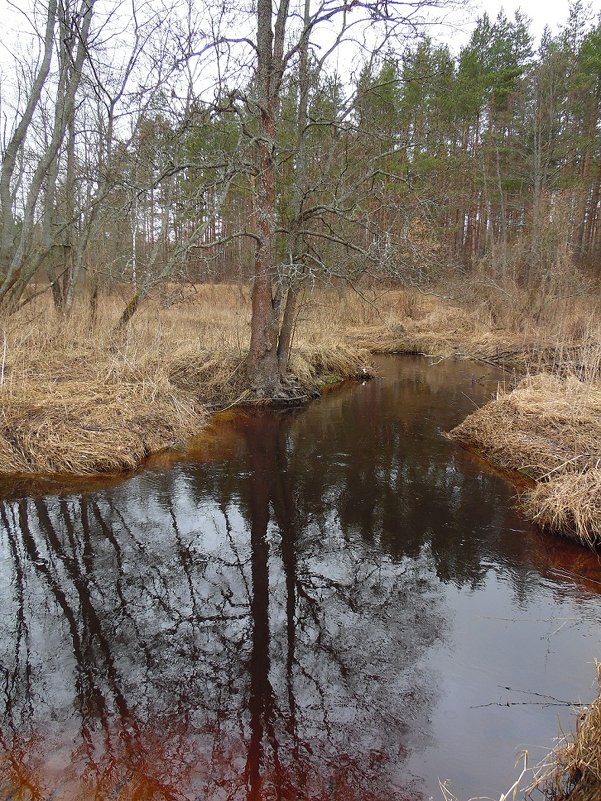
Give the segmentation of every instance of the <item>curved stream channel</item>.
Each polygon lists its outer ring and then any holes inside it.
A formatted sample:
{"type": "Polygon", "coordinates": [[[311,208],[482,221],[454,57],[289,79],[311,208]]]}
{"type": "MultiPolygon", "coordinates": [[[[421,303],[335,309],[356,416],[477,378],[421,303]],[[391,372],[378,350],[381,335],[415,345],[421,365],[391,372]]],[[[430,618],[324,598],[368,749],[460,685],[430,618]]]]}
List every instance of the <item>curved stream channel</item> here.
{"type": "Polygon", "coordinates": [[[541,536],[512,509],[514,491],[506,480],[441,435],[495,393],[500,374],[471,362],[431,365],[423,358],[382,359],[379,379],[331,393],[303,410],[222,416],[179,460],[157,459],[142,472],[113,486],[97,484],[81,494],[64,487],[42,495],[5,490],[1,504],[0,665],[4,701],[0,741],[0,798],[51,799],[206,799],[210,801],[422,801],[440,798],[439,777],[460,797],[500,795],[520,772],[513,766],[519,750],[527,747],[532,765],[545,756],[560,728],[572,726],[572,710],[562,702],[588,701],[595,695],[593,659],[599,655],[601,569],[596,556],[565,541],[541,536]]]}

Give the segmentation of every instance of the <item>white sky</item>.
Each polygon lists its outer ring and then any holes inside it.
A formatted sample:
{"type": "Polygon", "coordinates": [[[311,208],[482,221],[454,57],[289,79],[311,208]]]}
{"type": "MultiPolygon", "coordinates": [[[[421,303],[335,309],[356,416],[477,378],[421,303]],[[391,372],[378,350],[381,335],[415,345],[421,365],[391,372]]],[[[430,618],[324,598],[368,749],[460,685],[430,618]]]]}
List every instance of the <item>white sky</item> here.
{"type": "MultiPolygon", "coordinates": [[[[471,0],[477,17],[486,10],[493,21],[502,7],[507,17],[512,18],[515,11],[519,9],[532,20],[531,30],[537,45],[546,24],[551,28],[552,33],[557,33],[559,26],[565,24],[568,18],[570,0],[471,0]]],[[[590,4],[592,14],[596,17],[601,11],[601,0],[593,0],[590,4]]]]}
{"type": "MultiPolygon", "coordinates": [[[[457,55],[461,47],[467,43],[474,28],[476,20],[486,11],[493,22],[502,8],[508,19],[513,19],[516,10],[520,10],[531,23],[528,28],[533,37],[534,49],[538,47],[543,30],[547,25],[554,36],[567,23],[571,0],[465,0],[466,4],[463,8],[454,7],[447,12],[442,25],[435,25],[428,33],[434,41],[441,41],[447,44],[453,54],[457,55]]],[[[584,0],[584,7],[590,20],[591,25],[596,23],[601,14],[601,0],[584,0]]]]}

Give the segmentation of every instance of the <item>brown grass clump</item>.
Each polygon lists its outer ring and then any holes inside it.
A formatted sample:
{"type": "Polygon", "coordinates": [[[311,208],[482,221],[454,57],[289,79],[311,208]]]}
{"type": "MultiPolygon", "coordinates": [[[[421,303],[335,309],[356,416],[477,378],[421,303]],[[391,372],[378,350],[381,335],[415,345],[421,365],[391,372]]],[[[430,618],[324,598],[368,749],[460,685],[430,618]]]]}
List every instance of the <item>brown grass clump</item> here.
{"type": "Polygon", "coordinates": [[[370,375],[369,360],[369,354],[366,350],[354,348],[343,344],[315,345],[311,346],[301,340],[298,347],[291,356],[290,367],[292,374],[296,376],[303,390],[310,393],[316,390],[321,386],[337,384],[348,379],[365,377],[370,375]]]}
{"type": "Polygon", "coordinates": [[[502,467],[519,471],[535,479],[540,479],[551,473],[565,469],[578,470],[596,465],[601,456],[601,386],[586,384],[573,377],[565,379],[549,374],[541,374],[521,381],[513,391],[499,394],[497,398],[471,415],[451,432],[451,436],[467,444],[477,446],[502,467]]]}
{"type": "MultiPolygon", "coordinates": [[[[567,735],[552,753],[550,763],[543,766],[537,777],[536,786],[542,789],[546,797],[552,801],[599,801],[601,797],[601,695],[587,707],[582,708],[578,715],[575,734],[567,735]]],[[[601,664],[597,662],[597,677],[601,685],[601,664]]]]}
{"type": "Polygon", "coordinates": [[[512,392],[503,394],[471,415],[451,432],[450,436],[464,444],[478,449],[494,463],[538,481],[536,487],[525,494],[523,505],[526,514],[545,528],[570,536],[588,545],[601,543],[601,385],[582,382],[573,376],[567,378],[546,374],[525,378],[512,392]]]}
{"type": "Polygon", "coordinates": [[[207,351],[200,344],[196,346],[189,345],[166,357],[166,367],[169,380],[176,387],[193,394],[203,403],[210,407],[221,407],[245,400],[249,395],[249,389],[246,377],[246,360],[244,355],[233,350],[223,348],[218,352],[207,351]]]}
{"type": "Polygon", "coordinates": [[[526,493],[522,503],[523,510],[529,517],[543,527],[558,532],[569,532],[572,537],[592,547],[601,542],[601,469],[593,468],[581,473],[566,473],[538,484],[530,492],[526,493]]]}
{"type": "Polygon", "coordinates": [[[144,383],[103,385],[96,381],[80,379],[61,382],[23,382],[18,393],[3,393],[0,398],[0,472],[71,473],[112,472],[136,467],[148,454],[166,447],[198,430],[205,420],[205,413],[191,399],[144,383]]]}
{"type": "MultiPolygon", "coordinates": [[[[42,474],[112,472],[136,467],[146,456],[199,432],[210,410],[250,401],[246,369],[250,314],[248,293],[235,286],[197,286],[178,305],[165,307],[161,295],[150,299],[121,334],[115,335],[114,328],[124,303],[115,293],[103,299],[95,325],[91,325],[86,306],[77,307],[67,320],[54,312],[48,298],[42,298],[6,320],[0,336],[0,473],[42,474]]],[[[290,367],[297,379],[292,389],[302,399],[316,393],[319,387],[361,375],[368,370],[368,354],[343,343],[337,317],[331,309],[326,326],[326,310],[318,307],[316,317],[298,332],[290,367]]]]}

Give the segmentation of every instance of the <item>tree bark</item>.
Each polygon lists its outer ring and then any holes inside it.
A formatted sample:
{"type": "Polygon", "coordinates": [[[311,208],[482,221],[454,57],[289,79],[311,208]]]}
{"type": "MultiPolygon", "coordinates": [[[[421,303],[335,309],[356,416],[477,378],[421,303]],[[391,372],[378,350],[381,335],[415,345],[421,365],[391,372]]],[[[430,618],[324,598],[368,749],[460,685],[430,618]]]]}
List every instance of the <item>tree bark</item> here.
{"type": "Polygon", "coordinates": [[[259,399],[277,398],[282,392],[277,354],[278,323],[273,296],[274,256],[274,244],[277,221],[276,202],[276,169],[275,156],[276,122],[283,67],[283,51],[286,21],[288,13],[288,0],[282,0],[278,10],[274,33],[272,0],[257,0],[257,54],[256,97],[260,135],[257,142],[256,215],[257,239],[252,297],[251,338],[247,366],[248,375],[252,390],[259,399]]]}
{"type": "Polygon", "coordinates": [[[306,244],[300,231],[307,181],[307,154],[306,131],[308,119],[309,92],[310,86],[309,53],[310,0],[304,0],[304,29],[299,48],[299,97],[296,124],[296,148],[294,170],[294,179],[289,254],[292,267],[278,339],[277,354],[278,367],[281,380],[286,380],[294,330],[299,284],[303,276],[306,254],[306,244]]]}
{"type": "Polygon", "coordinates": [[[278,340],[277,355],[280,377],[284,381],[287,375],[288,362],[290,355],[296,317],[297,300],[299,292],[299,284],[293,281],[288,290],[278,340]]]}

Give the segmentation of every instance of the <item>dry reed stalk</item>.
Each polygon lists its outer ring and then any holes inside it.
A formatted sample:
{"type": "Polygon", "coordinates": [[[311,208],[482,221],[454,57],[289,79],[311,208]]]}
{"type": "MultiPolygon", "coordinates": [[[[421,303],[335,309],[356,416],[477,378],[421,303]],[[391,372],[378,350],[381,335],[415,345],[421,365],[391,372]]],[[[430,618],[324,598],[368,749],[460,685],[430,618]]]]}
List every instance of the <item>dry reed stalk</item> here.
{"type": "MultiPolygon", "coordinates": [[[[575,732],[564,737],[537,772],[534,783],[530,789],[539,788],[550,801],[599,801],[601,797],[601,694],[588,706],[581,708],[578,713],[575,732]]],[[[601,662],[596,665],[598,682],[601,686],[601,662]]]]}
{"type": "MultiPolygon", "coordinates": [[[[520,760],[524,760],[520,774],[507,791],[501,793],[498,801],[517,801],[518,793],[521,795],[520,787],[529,771],[527,764],[528,760],[528,752],[524,752],[520,756],[520,760]]],[[[439,780],[439,785],[444,801],[458,801],[457,797],[449,790],[447,782],[443,782],[439,780]]],[[[487,801],[488,800],[480,797],[473,797],[468,801],[487,801]]],[[[488,801],[493,801],[491,798],[488,801]]]]}

